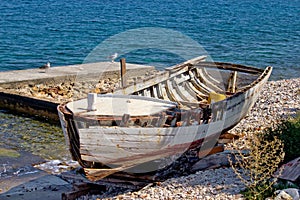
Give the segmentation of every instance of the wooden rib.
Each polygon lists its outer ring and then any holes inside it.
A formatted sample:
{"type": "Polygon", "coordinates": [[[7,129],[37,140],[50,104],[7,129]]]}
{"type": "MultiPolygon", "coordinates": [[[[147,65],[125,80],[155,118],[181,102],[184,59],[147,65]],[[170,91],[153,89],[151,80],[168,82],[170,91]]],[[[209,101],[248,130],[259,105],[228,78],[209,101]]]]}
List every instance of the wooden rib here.
{"type": "Polygon", "coordinates": [[[155,86],[152,86],[153,97],[155,98],[159,98],[159,96],[158,85],[153,85],[155,86]]]}
{"type": "Polygon", "coordinates": [[[160,85],[159,83],[159,87],[162,95],[162,99],[170,101],[173,99],[170,99],[167,92],[165,83],[161,83],[160,85]]]}
{"type": "Polygon", "coordinates": [[[160,99],[164,99],[162,93],[162,87],[161,89],[162,84],[161,83],[156,85],[155,84],[156,93],[158,98],[160,99]]]}
{"type": "Polygon", "coordinates": [[[154,86],[151,86],[149,89],[150,93],[150,97],[155,97],[156,94],[153,93],[155,93],[154,90],[154,86]]]}
{"type": "Polygon", "coordinates": [[[193,109],[198,108],[200,104],[203,104],[200,102],[194,102],[184,101],[180,101],[179,103],[184,106],[185,110],[186,108],[193,109]]]}
{"type": "Polygon", "coordinates": [[[169,80],[167,80],[166,83],[166,90],[170,99],[173,101],[177,102],[180,106],[181,105],[180,101],[184,101],[184,100],[180,98],[178,94],[174,92],[176,90],[173,90],[173,88],[169,80]]]}
{"type": "Polygon", "coordinates": [[[186,95],[184,95],[182,90],[179,89],[180,86],[177,84],[175,83],[177,82],[172,82],[172,85],[171,85],[174,90],[174,94],[175,92],[179,98],[184,101],[190,101],[190,99],[188,99],[186,95]]]}
{"type": "Polygon", "coordinates": [[[235,93],[236,92],[236,88],[237,72],[235,71],[231,73],[229,78],[228,81],[228,85],[227,92],[235,93]]]}
{"type": "MultiPolygon", "coordinates": [[[[207,68],[201,68],[207,77],[207,78],[211,80],[211,82],[213,82],[220,85],[222,82],[223,84],[223,81],[221,77],[219,77],[220,80],[217,79],[213,77],[207,72],[207,68]]],[[[199,68],[195,68],[195,72],[198,76],[198,70],[201,70],[199,68]]],[[[220,71],[219,69],[218,72],[220,71]]]]}
{"type": "MultiPolygon", "coordinates": [[[[185,62],[175,66],[167,68],[165,72],[158,73],[155,77],[150,77],[146,79],[141,82],[137,82],[124,88],[114,91],[114,94],[130,94],[145,90],[147,88],[152,86],[156,84],[159,84],[173,77],[175,77],[185,72],[188,72],[191,66],[199,62],[201,62],[205,60],[206,56],[201,56],[194,59],[189,60],[185,62]]],[[[136,94],[140,95],[140,92],[136,94]]]]}
{"type": "Polygon", "coordinates": [[[184,73],[184,74],[179,75],[173,79],[174,81],[175,82],[172,82],[173,89],[174,87],[176,91],[184,101],[198,101],[197,96],[195,93],[190,91],[191,92],[186,91],[185,87],[184,85],[190,82],[190,77],[188,73],[184,73]]]}
{"type": "Polygon", "coordinates": [[[203,69],[198,69],[196,70],[197,76],[198,77],[205,82],[206,87],[208,88],[208,87],[217,92],[222,92],[220,93],[224,92],[224,90],[220,88],[216,85],[213,83],[212,82],[213,78],[210,77],[212,76],[208,74],[206,70],[206,69],[201,68],[203,69]]]}
{"type": "Polygon", "coordinates": [[[121,128],[122,127],[124,127],[128,126],[129,121],[130,119],[130,115],[128,114],[124,114],[120,123],[121,128]]]}
{"type": "Polygon", "coordinates": [[[237,73],[235,70],[234,72],[232,84],[232,93],[235,93],[236,91],[237,86],[236,85],[237,77],[237,73]]]}
{"type": "Polygon", "coordinates": [[[204,80],[202,78],[204,77],[195,76],[194,80],[195,80],[198,85],[200,85],[200,87],[204,90],[208,92],[206,93],[215,92],[212,88],[208,87],[208,85],[207,84],[202,82],[204,80]]]}
{"type": "Polygon", "coordinates": [[[150,97],[151,97],[151,93],[149,88],[145,88],[143,91],[143,96],[150,97]]]}
{"type": "Polygon", "coordinates": [[[205,94],[210,94],[208,93],[213,92],[213,90],[212,90],[205,85],[197,78],[195,76],[191,71],[190,74],[191,78],[190,80],[194,87],[201,92],[205,94]]]}
{"type": "Polygon", "coordinates": [[[138,96],[143,96],[143,91],[140,91],[138,92],[137,93],[138,96]]]}
{"type": "Polygon", "coordinates": [[[198,99],[207,99],[208,97],[209,96],[201,92],[197,89],[196,89],[192,83],[192,82],[189,81],[189,82],[184,83],[185,90],[191,93],[196,95],[198,99]]]}
{"type": "Polygon", "coordinates": [[[219,76],[218,79],[217,79],[210,74],[209,73],[206,68],[201,68],[203,69],[196,68],[195,71],[196,77],[200,77],[201,80],[204,80],[206,86],[212,89],[217,92],[221,93],[225,93],[224,88],[225,88],[223,78],[221,72],[218,72],[220,73],[216,76],[219,76]],[[199,74],[199,70],[203,72],[203,79],[199,74]]]}
{"type": "Polygon", "coordinates": [[[196,93],[194,92],[188,91],[185,86],[186,84],[187,83],[182,83],[184,84],[177,85],[178,89],[182,94],[185,97],[186,101],[196,102],[199,101],[199,98],[198,98],[196,93]]]}

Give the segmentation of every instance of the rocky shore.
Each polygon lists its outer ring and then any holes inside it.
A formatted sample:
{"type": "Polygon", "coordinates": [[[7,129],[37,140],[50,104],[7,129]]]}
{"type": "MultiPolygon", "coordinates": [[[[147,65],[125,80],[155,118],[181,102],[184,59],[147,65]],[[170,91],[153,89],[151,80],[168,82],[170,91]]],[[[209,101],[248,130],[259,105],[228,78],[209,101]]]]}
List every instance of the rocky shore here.
{"type": "MultiPolygon", "coordinates": [[[[163,182],[158,182],[147,186],[137,191],[136,190],[112,187],[108,186],[101,194],[81,196],[79,199],[87,200],[88,199],[214,199],[219,200],[244,199],[240,193],[245,187],[237,177],[231,168],[227,166],[215,166],[210,169],[203,171],[196,171],[195,173],[184,176],[169,179],[163,182]]],[[[286,119],[299,113],[300,109],[300,78],[295,79],[274,81],[269,81],[263,89],[257,102],[247,116],[234,128],[229,132],[243,138],[250,137],[254,130],[260,130],[269,126],[273,123],[277,123],[280,119],[286,119]]],[[[39,190],[29,191],[31,196],[35,193],[38,200],[48,193],[53,194],[56,192],[65,192],[73,190],[71,186],[73,180],[64,180],[64,185],[62,191],[58,185],[56,191],[54,190],[52,185],[48,191],[46,186],[39,190]]],[[[20,200],[29,195],[28,191],[23,191],[21,187],[18,194],[9,196],[6,194],[0,195],[0,199],[5,196],[4,200],[19,197],[20,200]]],[[[226,150],[231,149],[230,143],[224,146],[226,150]]],[[[22,187],[26,188],[26,183],[22,187]]],[[[54,175],[57,178],[61,176],[54,175]]],[[[111,80],[106,80],[107,83],[111,80]]],[[[50,98],[49,93],[47,98],[50,98]]]]}
{"type": "MultiPolygon", "coordinates": [[[[4,88],[0,87],[0,91],[3,90],[9,93],[29,97],[34,97],[40,99],[46,100],[57,103],[62,103],[84,98],[86,97],[88,93],[107,93],[119,88],[121,83],[121,79],[117,76],[113,77],[107,78],[100,77],[99,80],[89,80],[91,81],[83,80],[70,80],[66,79],[65,81],[57,83],[53,82],[47,82],[36,84],[20,84],[17,88],[15,87],[8,86],[4,88]]],[[[128,84],[144,79],[147,77],[155,76],[160,71],[152,70],[150,71],[146,71],[145,73],[139,72],[140,76],[136,76],[128,77],[127,80],[128,84]]]]}

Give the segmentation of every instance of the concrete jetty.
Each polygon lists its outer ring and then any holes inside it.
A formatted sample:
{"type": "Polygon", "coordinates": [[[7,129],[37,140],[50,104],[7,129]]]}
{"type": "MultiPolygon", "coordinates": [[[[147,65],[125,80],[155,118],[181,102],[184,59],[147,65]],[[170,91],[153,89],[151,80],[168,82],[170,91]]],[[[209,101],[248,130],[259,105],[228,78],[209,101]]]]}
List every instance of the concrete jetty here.
{"type": "MultiPolygon", "coordinates": [[[[41,86],[52,84],[52,88],[48,89],[53,95],[53,90],[58,90],[57,87],[59,88],[67,82],[71,84],[93,82],[96,84],[105,79],[111,80],[112,79],[115,81],[120,79],[121,75],[121,68],[119,62],[111,63],[113,62],[98,62],[96,63],[92,63],[72,65],[66,66],[52,67],[49,69],[35,69],[19,70],[0,72],[0,109],[7,109],[21,113],[25,113],[31,115],[37,115],[40,117],[44,117],[53,120],[58,121],[56,107],[61,101],[61,99],[53,98],[45,98],[39,95],[33,94],[29,92],[25,93],[19,92],[29,88],[34,91],[41,86]]],[[[149,72],[155,70],[154,66],[149,66],[126,63],[126,78],[144,76],[149,72]]],[[[99,89],[95,93],[101,92],[99,89]]]]}

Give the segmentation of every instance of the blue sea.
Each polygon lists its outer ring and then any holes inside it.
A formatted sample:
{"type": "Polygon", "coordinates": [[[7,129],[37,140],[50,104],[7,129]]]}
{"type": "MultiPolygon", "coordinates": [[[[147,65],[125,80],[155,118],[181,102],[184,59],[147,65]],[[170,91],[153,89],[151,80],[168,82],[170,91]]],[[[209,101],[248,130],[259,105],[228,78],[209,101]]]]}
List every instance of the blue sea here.
{"type": "Polygon", "coordinates": [[[116,0],[112,1],[104,0],[100,1],[66,0],[55,1],[51,0],[1,0],[0,5],[0,71],[35,68],[49,61],[55,66],[78,64],[86,61],[86,57],[98,46],[119,34],[136,32],[117,44],[111,43],[104,48],[102,52],[98,52],[98,58],[90,61],[103,61],[110,53],[118,52],[120,57],[126,57],[127,62],[147,64],[152,64],[161,68],[183,61],[187,57],[169,51],[169,46],[183,50],[191,57],[204,53],[185,46],[185,41],[178,40],[178,33],[194,41],[202,47],[213,60],[231,62],[260,67],[270,65],[274,67],[272,79],[300,77],[300,14],[300,0],[277,0],[272,2],[264,0],[221,0],[217,1],[205,0],[189,0],[185,1],[173,0],[160,1],[156,0],[116,0]],[[149,45],[147,37],[161,29],[166,32],[154,34],[156,46],[149,45]],[[144,34],[136,34],[139,30],[147,27],[144,34]],[[123,50],[130,47],[131,53],[123,50]],[[127,54],[119,54],[123,51],[127,54]]]}
{"type": "MultiPolygon", "coordinates": [[[[166,0],[162,1],[154,0],[116,0],[112,1],[104,0],[67,0],[0,0],[0,71],[17,70],[35,68],[50,61],[53,66],[59,66],[107,60],[107,56],[115,52],[119,53],[119,57],[126,57],[127,62],[143,64],[149,64],[163,68],[183,61],[188,58],[205,54],[209,55],[212,60],[238,63],[262,68],[269,65],[274,67],[271,79],[276,80],[286,78],[300,77],[300,0],[277,0],[273,1],[259,0],[180,0],[166,0]]],[[[37,153],[44,158],[57,159],[68,155],[60,128],[36,120],[30,117],[14,115],[6,111],[0,111],[0,147],[9,148],[37,153]]]]}

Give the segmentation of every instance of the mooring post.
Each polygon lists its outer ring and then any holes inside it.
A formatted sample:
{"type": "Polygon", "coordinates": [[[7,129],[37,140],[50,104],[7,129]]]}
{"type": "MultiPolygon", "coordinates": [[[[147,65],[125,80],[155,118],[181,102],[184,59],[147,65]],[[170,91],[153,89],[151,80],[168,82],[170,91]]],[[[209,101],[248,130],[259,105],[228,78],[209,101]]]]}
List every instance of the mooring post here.
{"type": "Polygon", "coordinates": [[[94,111],[98,110],[96,108],[97,94],[95,93],[88,93],[88,100],[87,98],[88,102],[88,105],[87,110],[90,111],[94,111]]]}
{"type": "Polygon", "coordinates": [[[123,59],[120,59],[121,71],[121,86],[124,87],[127,85],[126,69],[126,62],[125,58],[121,58],[123,59]]]}

